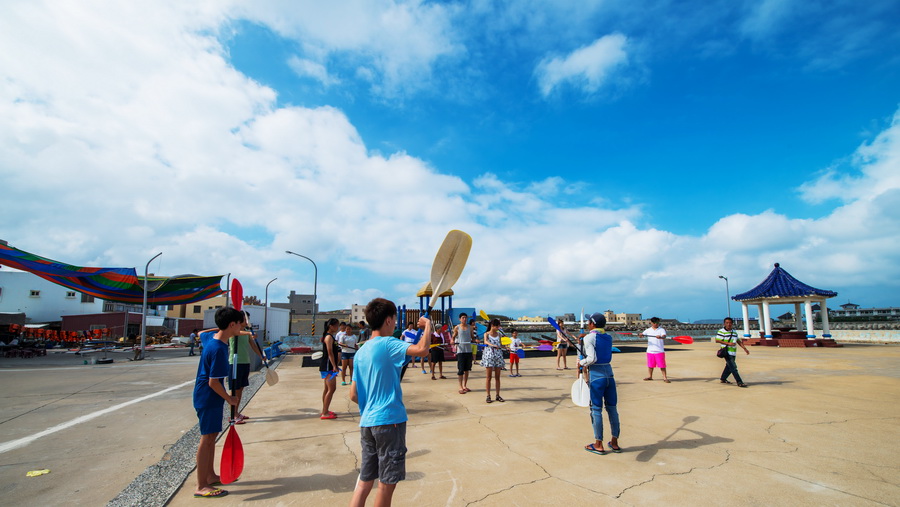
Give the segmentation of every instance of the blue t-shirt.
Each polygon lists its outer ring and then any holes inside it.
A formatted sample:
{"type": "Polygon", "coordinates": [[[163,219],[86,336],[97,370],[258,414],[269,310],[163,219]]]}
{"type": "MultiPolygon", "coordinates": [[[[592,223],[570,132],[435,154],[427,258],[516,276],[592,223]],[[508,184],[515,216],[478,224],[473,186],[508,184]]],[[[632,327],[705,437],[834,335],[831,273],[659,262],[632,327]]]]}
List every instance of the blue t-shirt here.
{"type": "Polygon", "coordinates": [[[209,379],[219,379],[220,382],[228,376],[230,370],[228,362],[228,346],[220,341],[214,338],[215,330],[207,333],[202,333],[200,337],[204,346],[199,363],[196,381],[193,394],[193,402],[195,410],[220,404],[224,401],[209,385],[209,379]]]}
{"type": "Polygon", "coordinates": [[[396,339],[390,336],[379,336],[368,341],[355,355],[353,374],[353,380],[356,386],[359,407],[361,415],[359,427],[369,427],[406,422],[408,418],[402,399],[402,392],[400,386],[400,368],[403,366],[406,352],[410,344],[396,339]]]}

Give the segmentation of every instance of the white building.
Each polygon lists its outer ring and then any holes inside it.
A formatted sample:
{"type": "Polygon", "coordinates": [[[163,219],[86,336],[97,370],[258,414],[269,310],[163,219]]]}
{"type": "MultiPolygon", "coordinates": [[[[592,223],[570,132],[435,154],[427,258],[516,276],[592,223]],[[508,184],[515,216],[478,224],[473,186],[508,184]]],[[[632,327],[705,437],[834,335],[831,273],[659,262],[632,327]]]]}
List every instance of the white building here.
{"type": "Polygon", "coordinates": [[[103,300],[56,284],[30,273],[4,267],[0,272],[0,313],[25,313],[27,323],[39,323],[60,322],[62,315],[96,314],[103,311],[103,300]]]}
{"type": "MultiPolygon", "coordinates": [[[[261,333],[266,325],[268,328],[267,337],[259,336],[261,343],[267,344],[280,340],[289,334],[288,328],[290,319],[290,309],[269,307],[267,313],[264,306],[250,305],[243,305],[243,310],[247,311],[250,315],[250,321],[252,328],[255,332],[261,333]]],[[[218,309],[206,309],[203,318],[204,321],[203,328],[215,328],[215,314],[218,309]]]]}
{"type": "Polygon", "coordinates": [[[900,307],[862,308],[859,305],[851,303],[840,305],[841,310],[829,310],[830,317],[850,317],[877,318],[879,317],[895,319],[900,317],[900,307]]]}

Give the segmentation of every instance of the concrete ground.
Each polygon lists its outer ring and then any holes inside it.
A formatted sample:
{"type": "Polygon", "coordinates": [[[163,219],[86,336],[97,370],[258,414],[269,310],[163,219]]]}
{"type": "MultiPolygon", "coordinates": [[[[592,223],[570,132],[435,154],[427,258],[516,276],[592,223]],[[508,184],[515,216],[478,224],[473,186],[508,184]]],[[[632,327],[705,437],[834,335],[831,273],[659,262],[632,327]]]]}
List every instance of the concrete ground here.
{"type": "MultiPolygon", "coordinates": [[[[622,454],[595,455],[584,451],[583,446],[593,440],[588,409],[574,406],[569,395],[575,372],[555,370],[554,358],[524,358],[521,378],[502,377],[502,403],[485,404],[484,369],[475,366],[467,395],[458,394],[454,365],[446,365],[446,380],[435,380],[411,369],[402,385],[409,415],[407,478],[397,486],[394,505],[560,505],[587,502],[592,505],[830,505],[900,505],[900,347],[860,345],[834,349],[786,349],[752,347],[749,357],[741,352],[737,362],[748,388],[742,389],[717,381],[724,362],[714,356],[715,346],[704,342],[689,346],[670,347],[667,356],[671,383],[641,381],[647,374],[643,353],[615,354],[613,362],[618,385],[622,454]]],[[[226,487],[231,495],[216,501],[219,506],[251,501],[260,505],[346,505],[349,501],[357,478],[360,452],[357,407],[348,400],[349,387],[340,386],[331,407],[340,417],[335,420],[319,420],[322,384],[316,369],[299,367],[301,357],[291,356],[279,366],[280,384],[262,387],[243,412],[253,419],[237,427],[247,460],[240,481],[226,487]]],[[[196,505],[193,473],[170,500],[171,505],[196,505]]]]}
{"type": "Polygon", "coordinates": [[[44,357],[28,358],[0,358],[0,379],[4,388],[0,396],[0,491],[5,505],[104,505],[149,466],[159,461],[173,444],[197,423],[191,404],[191,394],[199,357],[187,357],[187,349],[162,349],[148,353],[145,361],[128,362],[130,354],[110,353],[116,362],[106,365],[84,365],[85,356],[53,352],[44,357]],[[47,469],[51,473],[37,477],[26,477],[26,472],[47,469]]]}

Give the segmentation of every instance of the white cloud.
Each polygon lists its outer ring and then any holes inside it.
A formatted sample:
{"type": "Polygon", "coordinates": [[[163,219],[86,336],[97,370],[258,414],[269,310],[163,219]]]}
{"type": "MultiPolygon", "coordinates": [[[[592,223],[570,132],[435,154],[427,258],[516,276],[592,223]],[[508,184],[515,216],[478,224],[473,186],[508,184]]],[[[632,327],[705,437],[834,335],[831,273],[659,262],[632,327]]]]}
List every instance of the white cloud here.
{"type": "Polygon", "coordinates": [[[323,86],[328,87],[332,85],[339,84],[340,80],[330,75],[327,69],[323,64],[307,59],[300,58],[296,56],[291,56],[288,61],[288,65],[298,76],[311,78],[320,82],[323,86]]]}
{"type": "Polygon", "coordinates": [[[589,45],[577,49],[564,57],[547,57],[538,64],[535,73],[538,79],[541,92],[545,97],[549,95],[564,82],[589,94],[597,92],[602,86],[608,82],[612,73],[619,68],[628,64],[627,39],[623,34],[611,34],[599,38],[589,45]]]}
{"type": "MultiPolygon", "coordinates": [[[[386,154],[373,152],[347,116],[337,108],[278,107],[275,93],[231,68],[215,34],[233,15],[205,4],[202,8],[174,1],[146,11],[127,3],[91,8],[91,3],[13,3],[0,21],[0,104],[0,162],[2,237],[18,247],[62,261],[88,265],[139,266],[160,250],[165,254],[153,264],[159,273],[234,273],[252,294],[277,275],[271,293],[312,290],[310,265],[283,253],[291,249],[317,259],[323,309],[345,307],[377,293],[398,298],[424,283],[433,255],[447,231],[458,227],[476,238],[468,267],[456,288],[459,305],[474,304],[493,310],[544,314],[583,306],[682,315],[720,290],[719,274],[730,276],[733,292],[755,286],[778,261],[804,282],[829,288],[900,280],[900,188],[898,120],[853,156],[855,176],[823,178],[802,187],[805,197],[841,197],[843,205],[819,219],[795,218],[772,211],[723,217],[699,238],[645,226],[639,207],[611,207],[575,182],[556,177],[537,182],[509,182],[487,172],[471,184],[400,150],[386,154]],[[830,181],[842,181],[840,194],[830,181]]],[[[559,60],[551,90],[571,81],[604,83],[601,74],[627,61],[624,36],[605,52],[598,43],[559,60]]],[[[350,54],[360,43],[348,29],[343,43],[350,54]]]]}
{"type": "Polygon", "coordinates": [[[433,66],[442,58],[457,56],[463,52],[451,23],[455,7],[418,0],[354,0],[339,2],[263,0],[250,3],[238,3],[232,11],[235,16],[265,25],[280,35],[296,42],[305,50],[308,68],[318,64],[326,75],[338,75],[339,70],[352,71],[358,76],[357,68],[371,76],[373,91],[389,98],[418,90],[431,84],[433,66]]]}

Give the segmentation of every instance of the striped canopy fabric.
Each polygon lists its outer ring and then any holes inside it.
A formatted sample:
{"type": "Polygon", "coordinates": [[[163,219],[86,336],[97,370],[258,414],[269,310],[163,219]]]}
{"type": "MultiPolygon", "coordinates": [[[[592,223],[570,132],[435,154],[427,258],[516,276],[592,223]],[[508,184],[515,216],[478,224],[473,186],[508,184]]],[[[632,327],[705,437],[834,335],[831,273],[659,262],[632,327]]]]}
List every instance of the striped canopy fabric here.
{"type": "MultiPolygon", "coordinates": [[[[138,304],[143,304],[144,277],[137,276],[135,268],[108,268],[84,267],[65,264],[38,256],[0,243],[0,264],[32,273],[54,283],[107,301],[138,304]]],[[[181,275],[172,277],[162,277],[152,276],[147,278],[148,304],[163,305],[186,304],[204,300],[225,293],[220,287],[222,275],[210,276],[181,275]]]]}

